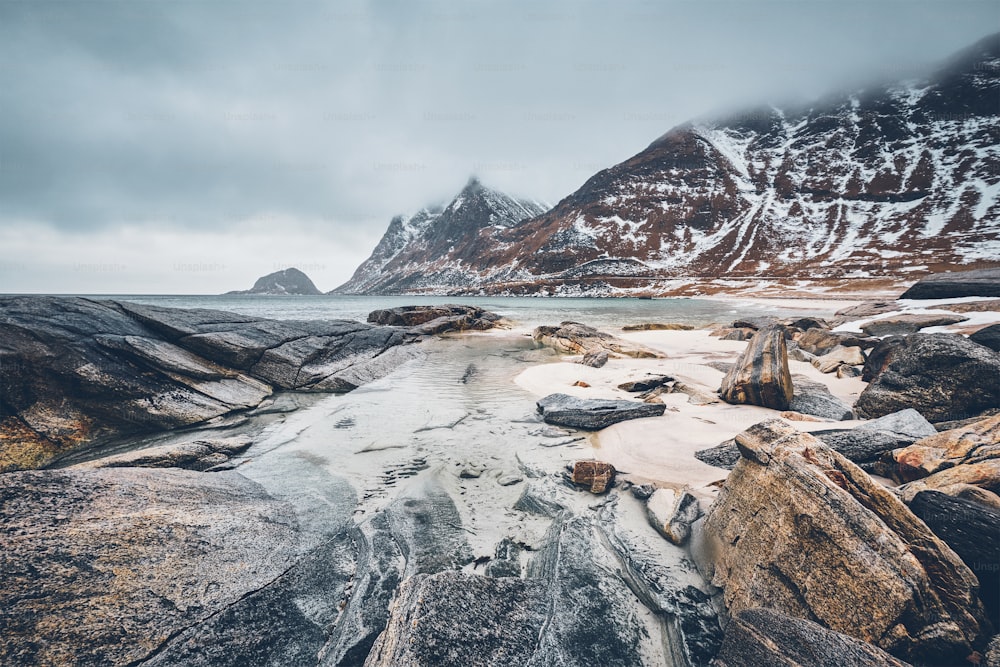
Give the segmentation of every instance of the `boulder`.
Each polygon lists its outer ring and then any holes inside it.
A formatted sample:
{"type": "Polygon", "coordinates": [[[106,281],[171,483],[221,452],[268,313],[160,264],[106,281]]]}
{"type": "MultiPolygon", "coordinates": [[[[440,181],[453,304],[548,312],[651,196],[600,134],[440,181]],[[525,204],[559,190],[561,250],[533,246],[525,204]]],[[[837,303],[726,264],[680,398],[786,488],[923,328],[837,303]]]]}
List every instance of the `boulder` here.
{"type": "Polygon", "coordinates": [[[798,432],[780,420],[770,420],[754,426],[735,437],[742,456],[708,512],[703,528],[716,554],[712,582],[724,589],[724,600],[731,614],[762,606],[790,616],[814,620],[827,628],[871,643],[904,660],[951,664],[960,662],[983,643],[988,626],[978,595],[978,581],[962,560],[902,503],[895,495],[871,479],[864,471],[810,435],[798,432]]]}
{"type": "Polygon", "coordinates": [[[858,426],[856,430],[865,431],[887,431],[907,437],[914,441],[931,436],[936,435],[937,431],[933,425],[929,422],[918,412],[910,407],[866,422],[858,426]]]}
{"type": "Polygon", "coordinates": [[[979,300],[967,302],[951,303],[940,307],[952,312],[962,313],[977,312],[1000,312],[1000,299],[989,299],[987,300],[979,300]]]}
{"type": "Polygon", "coordinates": [[[662,375],[652,375],[638,380],[625,382],[618,385],[618,389],[631,393],[646,392],[653,390],[673,381],[673,377],[662,375]]]}
{"type": "Polygon", "coordinates": [[[831,667],[835,666],[868,667],[908,667],[910,666],[871,644],[831,630],[811,621],[792,617],[765,608],[750,608],[737,613],[727,626],[721,650],[711,667],[831,667]]]}
{"type": "Polygon", "coordinates": [[[670,542],[679,546],[683,546],[690,536],[692,523],[698,519],[701,513],[698,500],[687,489],[678,491],[674,489],[662,488],[653,492],[646,502],[646,509],[647,517],[651,525],[670,542]]]}
{"type": "Polygon", "coordinates": [[[1000,460],[1000,414],[959,428],[930,435],[904,448],[894,450],[886,456],[887,472],[897,482],[903,483],[926,477],[942,471],[968,465],[1000,460]]]}
{"type": "Polygon", "coordinates": [[[899,310],[901,306],[898,302],[892,301],[875,301],[871,302],[866,302],[837,311],[834,315],[854,319],[861,319],[899,310]]]}
{"type": "Polygon", "coordinates": [[[200,439],[192,441],[151,447],[105,457],[72,466],[72,469],[90,469],[131,467],[154,468],[181,468],[191,470],[203,471],[226,463],[231,457],[241,453],[251,446],[251,441],[248,437],[234,436],[236,437],[200,439]]]}
{"type": "Polygon", "coordinates": [[[812,360],[811,364],[823,373],[831,373],[835,372],[843,365],[851,366],[864,364],[865,358],[860,347],[846,347],[838,345],[823,355],[812,360]]]}
{"type": "Polygon", "coordinates": [[[870,472],[882,472],[882,465],[877,462],[883,454],[913,443],[923,437],[936,432],[933,426],[912,408],[861,424],[853,429],[840,430],[818,431],[813,434],[831,448],[870,472]]]}
{"type": "Polygon", "coordinates": [[[995,458],[977,463],[968,463],[945,469],[928,476],[905,484],[899,488],[900,493],[913,494],[921,490],[945,490],[958,485],[970,485],[979,487],[995,494],[1000,494],[1000,459],[995,458]]]}
{"type": "Polygon", "coordinates": [[[601,368],[606,364],[609,358],[609,354],[607,350],[603,349],[594,349],[596,350],[591,350],[584,354],[580,362],[583,365],[595,368],[601,368]]]}
{"type": "Polygon", "coordinates": [[[831,327],[830,323],[826,320],[822,318],[812,317],[803,317],[792,321],[787,325],[791,328],[797,329],[804,331],[815,328],[822,329],[830,329],[831,327]]]}
{"type": "Polygon", "coordinates": [[[1000,510],[960,497],[955,497],[936,491],[922,491],[915,494],[908,504],[910,510],[955,551],[978,578],[980,585],[980,596],[994,626],[1000,626],[1000,510]]]}
{"type": "Polygon", "coordinates": [[[818,357],[812,353],[802,349],[796,342],[792,341],[787,344],[787,353],[789,359],[808,363],[810,363],[818,357]]]}
{"type": "Polygon", "coordinates": [[[971,341],[989,348],[996,352],[1000,352],[1000,324],[994,324],[978,330],[968,337],[971,341]]]}
{"type": "Polygon", "coordinates": [[[540,326],[535,328],[532,335],[535,342],[552,348],[559,352],[569,354],[586,354],[591,351],[604,350],[612,356],[621,356],[639,358],[664,358],[662,353],[637,343],[633,343],[580,323],[566,321],[557,326],[540,326]]]}
{"type": "Polygon", "coordinates": [[[695,329],[692,325],[677,323],[642,323],[633,325],[626,325],[622,327],[622,331],[630,332],[639,331],[649,331],[676,330],[685,331],[695,329]]]}
{"type": "Polygon", "coordinates": [[[579,486],[588,487],[591,493],[598,494],[604,493],[613,483],[616,471],[612,465],[604,462],[590,460],[592,461],[577,461],[574,465],[571,477],[571,482],[579,486]]]}
{"type": "Polygon", "coordinates": [[[544,421],[549,424],[587,430],[598,430],[622,421],[662,415],[665,411],[665,405],[624,400],[582,399],[563,394],[552,394],[539,400],[536,405],[544,421]]]}
{"type": "Polygon", "coordinates": [[[866,365],[865,373],[873,378],[854,406],[862,417],[879,417],[911,406],[932,422],[951,420],[1000,406],[1000,355],[959,335],[939,333],[889,338],[873,350],[866,365]]]}
{"type": "Polygon", "coordinates": [[[670,393],[680,393],[688,396],[688,403],[696,405],[705,405],[716,404],[720,402],[717,394],[689,383],[677,381],[670,388],[670,393]]]}
{"type": "Polygon", "coordinates": [[[813,327],[795,338],[796,344],[805,351],[818,356],[822,356],[837,347],[859,347],[866,349],[873,347],[878,343],[878,339],[874,339],[862,334],[830,331],[813,327]]]}
{"type": "Polygon", "coordinates": [[[752,339],[756,333],[756,330],[751,328],[726,328],[712,331],[711,334],[722,340],[731,341],[746,341],[752,339]]]}
{"type": "Polygon", "coordinates": [[[777,326],[783,326],[785,322],[776,317],[770,316],[753,316],[735,320],[731,325],[734,328],[744,328],[756,331],[777,326]]]}
{"type": "Polygon", "coordinates": [[[921,279],[902,294],[900,299],[936,299],[974,296],[989,297],[1000,297],[1000,267],[960,272],[948,272],[929,275],[921,279]]]}
{"type": "Polygon", "coordinates": [[[792,376],[794,390],[793,397],[789,404],[789,410],[800,413],[840,421],[854,418],[853,408],[832,394],[825,384],[811,380],[805,376],[796,374],[792,376]]]}
{"type": "Polygon", "coordinates": [[[732,470],[740,459],[740,453],[735,441],[735,439],[730,439],[714,447],[701,450],[695,452],[695,458],[709,465],[728,470],[732,470]]]}
{"type": "Polygon", "coordinates": [[[750,342],[733,367],[723,379],[720,395],[726,402],[737,404],[750,404],[786,411],[793,396],[793,387],[788,365],[784,330],[780,327],[770,327],[759,331],[750,342]]]}
{"type": "Polygon", "coordinates": [[[871,336],[879,336],[915,333],[921,329],[936,326],[946,326],[966,321],[970,318],[960,315],[938,314],[904,314],[876,320],[861,326],[862,331],[871,336]]]}
{"type": "Polygon", "coordinates": [[[856,366],[841,365],[836,370],[836,375],[838,379],[860,377],[862,373],[862,369],[856,366]]]}
{"type": "Polygon", "coordinates": [[[438,306],[406,306],[372,311],[367,318],[368,323],[387,326],[410,327],[420,334],[429,335],[457,331],[478,331],[492,329],[500,324],[501,316],[474,306],[460,305],[440,305],[438,306]]]}

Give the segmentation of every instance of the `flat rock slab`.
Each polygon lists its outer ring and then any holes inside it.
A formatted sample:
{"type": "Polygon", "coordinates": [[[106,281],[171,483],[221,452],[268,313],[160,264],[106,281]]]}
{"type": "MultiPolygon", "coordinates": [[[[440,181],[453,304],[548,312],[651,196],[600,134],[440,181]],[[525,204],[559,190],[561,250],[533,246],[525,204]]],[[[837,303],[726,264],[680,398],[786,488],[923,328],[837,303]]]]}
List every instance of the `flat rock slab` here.
{"type": "Polygon", "coordinates": [[[978,330],[968,337],[971,341],[989,348],[1000,353],[1000,324],[994,324],[978,330]]]}
{"type": "Polygon", "coordinates": [[[900,298],[911,299],[928,299],[951,298],[974,296],[989,297],[1000,297],[1000,268],[958,272],[951,272],[934,274],[921,279],[902,294],[900,298]]]}
{"type": "Polygon", "coordinates": [[[545,423],[587,430],[598,430],[619,422],[628,420],[663,415],[666,405],[623,400],[583,399],[559,393],[547,396],[537,402],[537,407],[545,423]]]}
{"type": "Polygon", "coordinates": [[[535,342],[552,348],[559,352],[569,354],[585,354],[602,349],[611,355],[638,358],[664,358],[663,354],[646,346],[628,341],[577,322],[565,321],[557,326],[540,326],[535,328],[532,335],[535,342]]]}
{"type": "Polygon", "coordinates": [[[879,336],[914,333],[924,328],[939,326],[946,326],[966,321],[970,318],[959,315],[930,314],[905,314],[876,320],[861,326],[862,331],[872,336],[879,336]]]}

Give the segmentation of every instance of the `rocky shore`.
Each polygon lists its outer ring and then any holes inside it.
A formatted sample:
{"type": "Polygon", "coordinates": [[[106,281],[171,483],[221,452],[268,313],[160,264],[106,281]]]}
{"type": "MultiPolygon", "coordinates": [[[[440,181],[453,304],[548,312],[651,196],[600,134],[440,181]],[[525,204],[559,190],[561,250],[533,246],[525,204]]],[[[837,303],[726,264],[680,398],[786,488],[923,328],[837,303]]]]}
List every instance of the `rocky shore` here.
{"type": "Polygon", "coordinates": [[[372,312],[368,323],[272,321],[212,311],[184,311],[108,301],[41,297],[0,299],[0,418],[0,528],[5,586],[0,593],[0,664],[535,665],[1000,665],[1000,609],[1000,353],[953,329],[976,321],[923,320],[905,303],[868,304],[821,317],[738,319],[701,330],[679,322],[628,324],[617,334],[570,322],[535,329],[530,340],[515,329],[490,334],[486,341],[431,340],[438,333],[488,330],[504,324],[497,315],[472,307],[415,307],[372,312]],[[470,362],[456,362],[456,384],[473,387],[487,370],[483,349],[519,367],[517,396],[454,416],[435,412],[404,441],[368,442],[346,406],[313,403],[322,393],[386,391],[379,415],[392,408],[389,374],[420,354],[453,355],[468,346],[470,362]],[[900,318],[910,332],[866,324],[900,318]]]}

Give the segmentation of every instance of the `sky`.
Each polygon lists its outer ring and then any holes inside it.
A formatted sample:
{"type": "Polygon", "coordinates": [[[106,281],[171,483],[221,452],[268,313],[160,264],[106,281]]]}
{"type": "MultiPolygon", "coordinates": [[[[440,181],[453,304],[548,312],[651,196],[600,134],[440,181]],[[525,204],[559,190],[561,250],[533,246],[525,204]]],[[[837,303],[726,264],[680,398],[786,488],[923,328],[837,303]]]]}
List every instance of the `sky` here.
{"type": "Polygon", "coordinates": [[[632,156],[673,126],[695,118],[771,102],[805,100],[865,83],[911,77],[1000,27],[1000,2],[970,0],[587,1],[245,0],[0,0],[0,293],[208,294],[249,288],[257,277],[290,266],[299,267],[325,292],[346,281],[377,243],[392,216],[451,199],[474,173],[488,186],[555,204],[598,171],[632,156]]]}

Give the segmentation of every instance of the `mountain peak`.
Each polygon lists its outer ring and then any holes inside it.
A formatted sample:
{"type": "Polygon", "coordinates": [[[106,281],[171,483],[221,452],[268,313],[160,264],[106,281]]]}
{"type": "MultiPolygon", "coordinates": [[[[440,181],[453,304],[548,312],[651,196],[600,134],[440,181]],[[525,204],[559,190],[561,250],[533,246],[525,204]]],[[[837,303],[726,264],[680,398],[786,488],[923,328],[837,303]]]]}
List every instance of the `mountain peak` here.
{"type": "Polygon", "coordinates": [[[258,279],[250,290],[229,292],[229,294],[294,295],[318,295],[322,293],[305,273],[293,267],[289,267],[269,274],[258,279]]]}

